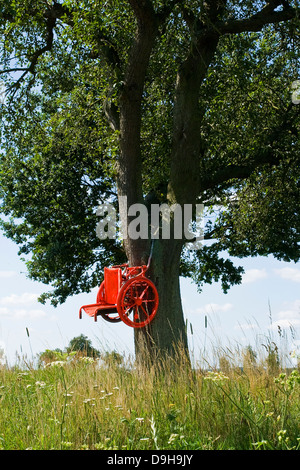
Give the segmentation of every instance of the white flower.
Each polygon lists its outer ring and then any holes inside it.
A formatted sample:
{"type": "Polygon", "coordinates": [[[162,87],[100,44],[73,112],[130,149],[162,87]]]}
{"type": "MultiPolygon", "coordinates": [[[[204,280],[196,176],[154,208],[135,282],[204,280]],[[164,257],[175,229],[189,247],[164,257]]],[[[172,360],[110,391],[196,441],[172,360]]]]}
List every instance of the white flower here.
{"type": "Polygon", "coordinates": [[[177,434],[171,434],[168,442],[170,445],[179,435],[177,434]]]}
{"type": "Polygon", "coordinates": [[[230,379],[221,372],[215,372],[209,371],[206,377],[204,377],[204,380],[209,380],[214,382],[221,383],[225,380],[229,380],[230,379]]]}
{"type": "Polygon", "coordinates": [[[62,367],[67,363],[64,361],[55,361],[51,362],[47,364],[46,363],[46,367],[62,367]]]}
{"type": "Polygon", "coordinates": [[[41,388],[45,387],[46,385],[46,383],[42,381],[37,381],[35,384],[35,385],[40,387],[41,388]]]}
{"type": "Polygon", "coordinates": [[[83,403],[90,403],[96,400],[94,399],[96,398],[88,398],[84,400],[83,403]]]}

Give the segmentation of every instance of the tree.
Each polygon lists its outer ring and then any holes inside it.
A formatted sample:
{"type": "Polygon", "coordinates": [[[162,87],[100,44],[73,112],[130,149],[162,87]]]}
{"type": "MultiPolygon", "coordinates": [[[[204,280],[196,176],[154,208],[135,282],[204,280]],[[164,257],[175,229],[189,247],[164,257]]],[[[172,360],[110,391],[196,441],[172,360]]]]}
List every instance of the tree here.
{"type": "Polygon", "coordinates": [[[155,352],[172,354],[179,341],[188,348],[179,287],[179,275],[192,277],[201,289],[203,283],[221,280],[224,291],[241,280],[242,268],[234,265],[230,258],[273,254],[279,259],[298,261],[299,257],[299,107],[290,95],[298,76],[299,38],[299,5],[297,0],[193,0],[186,2],[175,0],[93,0],[37,1],[33,4],[27,0],[11,2],[0,0],[0,12],[2,40],[2,77],[6,87],[6,104],[2,108],[2,143],[0,185],[3,212],[7,217],[2,224],[5,234],[20,244],[20,254],[32,254],[27,264],[30,277],[52,285],[55,290],[41,299],[51,298],[54,304],[62,302],[71,294],[88,290],[99,282],[104,265],[128,259],[132,266],[147,262],[151,248],[151,239],[99,240],[95,232],[95,211],[99,202],[109,201],[118,208],[123,227],[132,221],[123,203],[126,196],[128,206],[162,204],[204,204],[207,215],[203,248],[197,251],[188,251],[185,237],[155,240],[149,275],[158,288],[160,301],[158,313],[149,327],[135,331],[136,356],[142,359],[154,358],[155,352]]]}
{"type": "Polygon", "coordinates": [[[85,355],[89,357],[100,357],[100,352],[93,347],[92,344],[91,340],[88,339],[86,335],[81,334],[80,336],[76,337],[73,338],[70,342],[67,348],[67,353],[74,352],[74,351],[83,353],[85,355]]]}

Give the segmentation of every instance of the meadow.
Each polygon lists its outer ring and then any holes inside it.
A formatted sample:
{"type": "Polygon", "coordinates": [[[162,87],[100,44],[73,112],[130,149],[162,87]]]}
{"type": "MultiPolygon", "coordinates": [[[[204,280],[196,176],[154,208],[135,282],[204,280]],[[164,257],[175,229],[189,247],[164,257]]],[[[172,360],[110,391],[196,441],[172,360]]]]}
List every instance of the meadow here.
{"type": "Polygon", "coordinates": [[[166,450],[300,450],[300,375],[297,367],[285,369],[268,357],[259,363],[249,351],[243,352],[242,365],[237,367],[235,362],[223,354],[216,369],[191,368],[180,352],[176,358],[149,368],[135,367],[134,363],[116,361],[113,354],[104,362],[80,355],[71,355],[39,367],[33,367],[27,362],[10,367],[2,365],[0,369],[0,448],[4,450],[21,450],[25,449],[42,450],[166,450]]]}

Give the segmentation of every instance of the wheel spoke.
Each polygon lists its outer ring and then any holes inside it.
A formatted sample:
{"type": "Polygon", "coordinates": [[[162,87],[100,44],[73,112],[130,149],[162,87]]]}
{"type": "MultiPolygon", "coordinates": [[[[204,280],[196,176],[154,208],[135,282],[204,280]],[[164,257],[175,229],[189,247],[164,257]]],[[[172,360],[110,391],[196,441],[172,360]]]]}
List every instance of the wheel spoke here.
{"type": "Polygon", "coordinates": [[[149,317],[149,313],[147,313],[143,306],[144,305],[140,305],[141,308],[147,317],[149,317]]]}
{"type": "Polygon", "coordinates": [[[128,307],[124,310],[125,315],[129,316],[130,312],[130,311],[134,306],[134,304],[128,307]]]}
{"type": "Polygon", "coordinates": [[[142,293],[139,297],[139,299],[142,299],[147,290],[148,290],[149,286],[148,284],[145,289],[144,289],[142,293]]]}
{"type": "Polygon", "coordinates": [[[139,312],[138,307],[139,306],[135,305],[134,310],[134,321],[140,320],[139,316],[139,312]]]}

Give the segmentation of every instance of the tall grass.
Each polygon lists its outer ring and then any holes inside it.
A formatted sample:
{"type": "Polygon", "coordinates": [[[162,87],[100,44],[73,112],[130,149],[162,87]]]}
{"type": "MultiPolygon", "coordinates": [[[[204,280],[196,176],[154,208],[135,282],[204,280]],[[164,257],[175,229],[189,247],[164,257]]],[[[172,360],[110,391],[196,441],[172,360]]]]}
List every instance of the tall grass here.
{"type": "Polygon", "coordinates": [[[300,449],[300,376],[297,369],[283,370],[278,363],[272,368],[265,362],[254,361],[249,357],[242,356],[243,369],[231,358],[241,352],[230,351],[227,358],[222,350],[218,368],[214,370],[190,368],[179,350],[176,360],[161,363],[150,369],[135,368],[133,364],[101,363],[83,357],[51,364],[43,368],[19,367],[1,367],[0,372],[0,449],[107,449],[119,450],[174,449],[178,450],[217,449],[300,449]]]}

